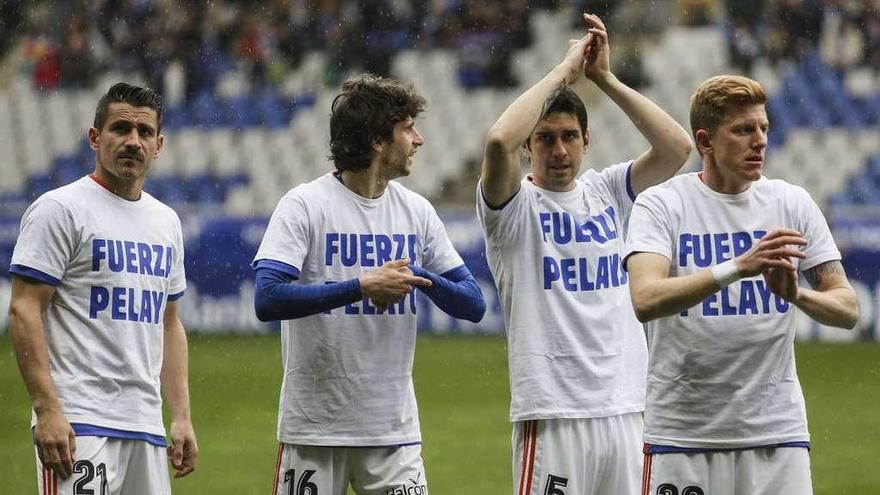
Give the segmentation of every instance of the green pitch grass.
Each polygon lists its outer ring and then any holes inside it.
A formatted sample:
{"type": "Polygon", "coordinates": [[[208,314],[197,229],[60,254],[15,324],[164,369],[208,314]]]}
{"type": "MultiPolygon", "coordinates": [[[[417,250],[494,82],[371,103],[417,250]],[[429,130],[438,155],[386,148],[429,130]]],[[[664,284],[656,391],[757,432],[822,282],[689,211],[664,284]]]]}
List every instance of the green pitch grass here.
{"type": "MultiPolygon", "coordinates": [[[[415,374],[424,441],[423,450],[431,492],[438,495],[511,494],[510,427],[507,421],[508,398],[505,342],[498,338],[455,338],[421,337],[417,347],[415,374]]],[[[280,345],[278,337],[194,336],[190,343],[192,404],[201,453],[196,473],[172,483],[176,494],[269,494],[277,446],[274,436],[280,371],[280,345]]],[[[810,344],[797,347],[798,369],[806,395],[813,442],[812,462],[816,495],[880,493],[880,469],[875,468],[880,452],[880,344],[844,345],[810,344]]],[[[29,402],[17,370],[7,335],[0,338],[0,467],[0,492],[11,495],[36,493],[36,478],[29,429],[29,402]]]]}

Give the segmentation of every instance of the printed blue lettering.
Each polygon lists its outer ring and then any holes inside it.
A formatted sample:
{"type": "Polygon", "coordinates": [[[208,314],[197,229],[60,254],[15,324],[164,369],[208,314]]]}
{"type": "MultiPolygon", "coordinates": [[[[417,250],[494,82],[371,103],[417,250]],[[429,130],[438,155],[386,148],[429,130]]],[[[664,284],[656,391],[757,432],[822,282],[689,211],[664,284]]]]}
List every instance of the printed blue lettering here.
{"type": "Polygon", "coordinates": [[[613,287],[617,287],[621,285],[619,277],[620,271],[620,259],[619,254],[615,253],[610,256],[610,267],[611,283],[613,287]]]}
{"type": "Polygon", "coordinates": [[[591,291],[595,289],[595,286],[592,281],[589,280],[589,273],[587,259],[585,258],[578,258],[578,264],[580,284],[580,291],[591,291]]]}
{"type": "Polygon", "coordinates": [[[581,243],[588,242],[592,240],[589,234],[585,223],[576,223],[574,230],[575,242],[581,243]]]}
{"type": "Polygon", "coordinates": [[[138,265],[140,269],[140,274],[153,275],[151,264],[151,257],[152,251],[149,245],[142,243],[137,243],[138,253],[138,265]]]}
{"type": "Polygon", "coordinates": [[[409,234],[407,237],[408,244],[409,262],[412,263],[418,263],[418,259],[416,255],[417,252],[418,238],[416,234],[409,234]]]}
{"type": "Polygon", "coordinates": [[[131,241],[124,241],[125,258],[126,268],[127,273],[138,273],[137,260],[137,256],[135,243],[131,241]]]}
{"type": "Polygon", "coordinates": [[[770,301],[772,293],[769,289],[765,284],[763,280],[756,280],[755,284],[758,290],[758,295],[760,296],[762,305],[762,310],[763,314],[769,314],[770,310],[770,301]]]}
{"type": "Polygon", "coordinates": [[[604,232],[607,240],[611,240],[617,238],[617,231],[609,226],[609,223],[603,215],[593,216],[592,218],[601,225],[604,232]]]}
{"type": "Polygon", "coordinates": [[[405,236],[402,234],[392,234],[392,238],[396,247],[394,258],[395,260],[404,258],[405,240],[405,236]]]}
{"type": "Polygon", "coordinates": [[[721,305],[722,315],[726,316],[737,315],[737,309],[730,304],[730,295],[729,286],[721,288],[721,305]]]}
{"type": "Polygon", "coordinates": [[[164,272],[164,278],[168,278],[170,276],[171,268],[174,257],[174,251],[172,247],[166,247],[166,262],[164,272]]]}
{"type": "Polygon", "coordinates": [[[99,286],[92,286],[90,292],[90,301],[89,316],[91,319],[95,319],[100,311],[104,310],[108,307],[109,299],[109,292],[107,288],[99,286]]]}
{"type": "Polygon", "coordinates": [[[551,232],[550,215],[551,214],[545,212],[539,213],[539,221],[541,226],[543,241],[548,243],[548,236],[551,232]]]}
{"type": "Polygon", "coordinates": [[[732,234],[733,253],[733,257],[737,257],[747,252],[751,248],[752,244],[752,238],[748,233],[744,232],[736,232],[732,234]]]}
{"type": "Polygon", "coordinates": [[[787,313],[790,307],[790,305],[788,301],[775,295],[775,307],[779,313],[787,313]]]}
{"type": "Polygon", "coordinates": [[[754,239],[759,240],[764,237],[767,233],[766,231],[760,230],[755,230],[754,232],[753,230],[753,235],[754,239]]]}
{"type": "Polygon", "coordinates": [[[679,235],[679,266],[683,267],[687,266],[687,261],[688,255],[693,253],[693,235],[686,233],[684,233],[679,235]]]}
{"type": "Polygon", "coordinates": [[[759,314],[753,280],[742,280],[740,286],[739,315],[750,314],[759,314]]]}
{"type": "Polygon", "coordinates": [[[150,291],[151,296],[153,300],[153,307],[154,313],[153,322],[157,323],[161,322],[160,316],[162,309],[163,302],[165,298],[165,292],[160,292],[150,291]]]}
{"type": "Polygon", "coordinates": [[[375,260],[371,256],[374,251],[374,239],[372,234],[362,234],[359,236],[360,244],[361,266],[368,267],[376,266],[375,260]]]}
{"type": "Polygon", "coordinates": [[[153,316],[152,304],[153,291],[141,291],[141,297],[140,316],[138,320],[140,322],[145,322],[149,323],[158,322],[158,320],[154,321],[150,321],[153,316]]]}
{"type": "Polygon", "coordinates": [[[717,307],[712,306],[717,302],[717,294],[713,294],[704,299],[702,303],[702,311],[704,316],[718,316],[718,311],[717,307]]]}
{"type": "Polygon", "coordinates": [[[560,270],[562,274],[563,287],[568,291],[577,291],[578,288],[575,282],[576,278],[576,274],[574,269],[575,261],[573,258],[565,258],[560,260],[560,270]]]}
{"type": "Polygon", "coordinates": [[[711,241],[710,234],[705,234],[701,236],[693,236],[695,242],[693,244],[694,251],[693,256],[695,265],[701,268],[704,268],[710,266],[712,261],[711,256],[711,241]]]}
{"type": "Polygon", "coordinates": [[[111,271],[116,272],[120,272],[124,269],[123,246],[121,241],[108,240],[108,265],[111,271]]]}
{"type": "Polygon", "coordinates": [[[376,242],[376,265],[381,266],[392,259],[391,254],[392,248],[391,239],[385,235],[378,234],[375,236],[376,242]]]}
{"type": "Polygon", "coordinates": [[[729,235],[726,233],[715,233],[713,237],[715,253],[714,252],[715,260],[715,264],[719,264],[730,259],[728,255],[731,249],[729,242],[729,235]]]}
{"type": "Polygon", "coordinates": [[[125,320],[125,314],[123,311],[125,303],[124,298],[126,292],[125,288],[119,287],[113,287],[111,291],[111,316],[113,320],[125,320]]]}
{"type": "Polygon", "coordinates": [[[100,271],[100,260],[105,259],[106,255],[104,250],[106,246],[106,240],[102,239],[93,239],[92,246],[92,271],[100,271]]]}
{"type": "Polygon", "coordinates": [[[135,289],[131,288],[128,288],[127,293],[127,317],[128,321],[135,321],[135,322],[139,320],[139,316],[136,312],[134,305],[135,297],[135,289]]]}
{"type": "Polygon", "coordinates": [[[363,315],[376,315],[377,311],[376,307],[371,304],[370,298],[364,298],[362,306],[363,306],[363,315]]]}
{"type": "Polygon", "coordinates": [[[356,234],[342,234],[340,237],[340,252],[342,265],[348,267],[354,266],[357,261],[357,247],[356,234]]]}
{"type": "Polygon", "coordinates": [[[598,258],[597,268],[596,283],[595,282],[596,289],[601,289],[610,287],[609,278],[609,271],[608,260],[607,256],[602,256],[598,258]]]}
{"type": "Polygon", "coordinates": [[[543,267],[544,289],[547,290],[551,289],[552,283],[560,278],[560,274],[558,266],[555,259],[546,255],[543,259],[543,267]]]}
{"type": "Polygon", "coordinates": [[[600,233],[599,229],[592,220],[587,220],[583,225],[583,229],[590,231],[590,237],[595,241],[601,244],[603,244],[609,240],[600,233]]]}
{"type": "Polygon", "coordinates": [[[572,234],[571,224],[572,220],[570,215],[566,212],[554,212],[552,213],[553,227],[553,236],[555,244],[566,244],[570,242],[572,234]]]}
{"type": "Polygon", "coordinates": [[[355,303],[351,303],[344,306],[346,315],[355,315],[359,314],[359,310],[358,309],[354,304],[355,303]]]}
{"type": "Polygon", "coordinates": [[[164,250],[162,245],[155,244],[151,246],[151,247],[155,256],[154,263],[153,274],[158,277],[166,277],[166,274],[162,268],[163,264],[163,260],[164,250]]]}
{"type": "Polygon", "coordinates": [[[339,252],[338,242],[339,240],[339,234],[334,232],[330,233],[325,233],[325,266],[332,266],[333,262],[333,255],[339,252]]]}

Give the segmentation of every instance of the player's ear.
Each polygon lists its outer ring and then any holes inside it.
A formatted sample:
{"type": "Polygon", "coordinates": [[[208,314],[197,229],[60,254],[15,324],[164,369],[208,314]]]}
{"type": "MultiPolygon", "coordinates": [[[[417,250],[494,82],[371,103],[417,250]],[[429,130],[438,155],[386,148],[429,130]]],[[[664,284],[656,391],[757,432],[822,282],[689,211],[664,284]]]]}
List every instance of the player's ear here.
{"type": "Polygon", "coordinates": [[[89,144],[92,149],[96,151],[99,149],[100,133],[98,129],[94,127],[90,127],[88,130],[88,138],[89,144]]]}
{"type": "Polygon", "coordinates": [[[586,129],[583,136],[584,146],[583,150],[584,154],[586,152],[589,145],[590,139],[590,130],[586,129]]]}
{"type": "Polygon", "coordinates": [[[159,156],[162,151],[164,148],[164,135],[160,134],[159,135],[157,139],[157,147],[154,153],[154,158],[159,156]]]}
{"type": "Polygon", "coordinates": [[[701,155],[710,153],[712,149],[711,141],[711,137],[708,131],[704,129],[698,129],[694,135],[696,144],[701,155]]]}
{"type": "Polygon", "coordinates": [[[378,139],[374,140],[371,146],[375,152],[380,153],[383,151],[384,147],[384,143],[381,139],[378,139]]]}

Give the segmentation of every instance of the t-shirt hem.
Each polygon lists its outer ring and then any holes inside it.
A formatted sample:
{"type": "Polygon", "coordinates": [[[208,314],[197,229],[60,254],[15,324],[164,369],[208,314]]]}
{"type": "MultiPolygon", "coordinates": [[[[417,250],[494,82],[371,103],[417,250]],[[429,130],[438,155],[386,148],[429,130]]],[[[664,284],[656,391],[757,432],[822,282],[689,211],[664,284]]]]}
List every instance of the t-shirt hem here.
{"type": "Polygon", "coordinates": [[[333,437],[323,436],[319,437],[305,436],[292,436],[278,435],[279,442],[286,444],[331,447],[394,447],[421,444],[422,440],[420,436],[410,437],[357,438],[351,437],[333,437]]]}
{"type": "Polygon", "coordinates": [[[611,409],[584,410],[562,411],[537,411],[510,415],[510,421],[515,422],[535,420],[554,419],[585,419],[617,416],[632,413],[643,412],[645,408],[644,404],[635,404],[630,406],[622,407],[611,409]]]}
{"type": "Polygon", "coordinates": [[[795,442],[804,442],[808,443],[810,439],[809,435],[798,434],[797,435],[761,437],[746,439],[741,438],[731,439],[690,439],[682,438],[660,437],[645,435],[644,440],[646,444],[685,448],[689,449],[712,450],[724,450],[758,448],[775,445],[784,444],[795,442]]]}
{"type": "MultiPolygon", "coordinates": [[[[166,434],[163,424],[159,426],[118,422],[89,417],[66,414],[65,416],[70,424],[83,424],[99,428],[104,428],[129,432],[137,432],[155,436],[165,438],[166,434]]],[[[31,426],[34,428],[35,424],[33,420],[31,426]]]]}

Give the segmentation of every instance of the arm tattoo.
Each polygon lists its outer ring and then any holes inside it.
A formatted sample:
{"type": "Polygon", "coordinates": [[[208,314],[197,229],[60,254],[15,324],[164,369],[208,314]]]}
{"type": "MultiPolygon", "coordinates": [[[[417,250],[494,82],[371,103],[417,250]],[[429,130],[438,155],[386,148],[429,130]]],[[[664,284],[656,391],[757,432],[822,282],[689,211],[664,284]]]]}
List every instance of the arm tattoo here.
{"type": "Polygon", "coordinates": [[[832,261],[826,262],[809,269],[803,272],[805,278],[813,289],[817,289],[828,275],[841,274],[845,276],[845,271],[840,261],[838,260],[834,260],[832,261]]]}

